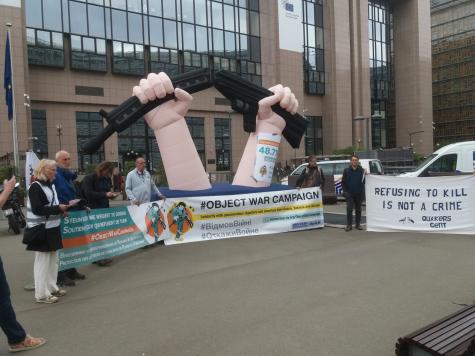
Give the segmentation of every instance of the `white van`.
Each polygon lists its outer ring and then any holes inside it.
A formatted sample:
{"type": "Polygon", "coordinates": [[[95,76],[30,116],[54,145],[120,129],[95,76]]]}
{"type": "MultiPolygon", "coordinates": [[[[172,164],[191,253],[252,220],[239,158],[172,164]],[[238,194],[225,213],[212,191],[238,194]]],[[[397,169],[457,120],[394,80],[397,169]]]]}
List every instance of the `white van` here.
{"type": "MultiPolygon", "coordinates": [[[[328,176],[333,175],[334,178],[335,192],[337,196],[342,196],[343,192],[341,181],[342,175],[345,168],[349,167],[350,163],[350,159],[344,160],[318,161],[318,166],[322,169],[324,176],[328,176]]],[[[381,162],[377,159],[360,159],[359,163],[366,172],[379,175],[384,174],[381,162]]],[[[289,185],[289,179],[291,185],[295,185],[296,181],[305,168],[307,167],[308,163],[304,163],[299,166],[286,177],[281,180],[281,184],[285,185],[289,185]]]]}
{"type": "Polygon", "coordinates": [[[447,145],[439,149],[427,157],[418,167],[415,171],[402,174],[399,176],[412,177],[421,177],[434,176],[451,175],[463,173],[470,173],[475,171],[475,141],[467,141],[447,145]]]}

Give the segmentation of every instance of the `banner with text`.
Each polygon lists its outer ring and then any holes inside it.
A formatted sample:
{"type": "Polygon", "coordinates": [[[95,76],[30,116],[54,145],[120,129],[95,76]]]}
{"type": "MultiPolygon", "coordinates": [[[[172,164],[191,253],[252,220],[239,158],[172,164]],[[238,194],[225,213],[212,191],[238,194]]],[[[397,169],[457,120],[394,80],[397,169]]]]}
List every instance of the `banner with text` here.
{"type": "Polygon", "coordinates": [[[369,175],[366,181],[366,208],[367,230],[384,232],[391,231],[409,231],[466,234],[475,234],[475,177],[471,176],[429,177],[425,178],[417,177],[389,177],[369,175]]]}
{"type": "Polygon", "coordinates": [[[61,228],[64,248],[59,252],[59,266],[60,270],[87,264],[102,259],[119,255],[164,239],[166,245],[209,240],[319,228],[324,226],[322,199],[320,188],[307,188],[299,190],[274,191],[248,194],[173,198],[144,204],[94,210],[88,213],[84,211],[73,212],[62,220],[61,228]]]}

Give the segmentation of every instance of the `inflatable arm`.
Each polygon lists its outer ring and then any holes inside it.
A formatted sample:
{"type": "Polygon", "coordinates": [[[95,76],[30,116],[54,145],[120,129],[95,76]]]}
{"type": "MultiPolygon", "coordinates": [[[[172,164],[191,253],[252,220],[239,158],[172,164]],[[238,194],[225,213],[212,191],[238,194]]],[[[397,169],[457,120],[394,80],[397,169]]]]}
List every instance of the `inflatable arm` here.
{"type": "Polygon", "coordinates": [[[170,189],[185,190],[201,190],[211,188],[208,178],[196,149],[184,118],[191,105],[192,96],[183,90],[178,88],[174,89],[171,80],[164,72],[158,74],[150,73],[146,79],[141,79],[139,86],[133,87],[133,94],[144,104],[157,98],[162,98],[169,94],[175,93],[176,99],[162,104],[145,115],[145,119],[150,128],[154,131],[156,137],[170,189]]]}
{"type": "Polygon", "coordinates": [[[297,112],[298,106],[298,102],[294,95],[288,87],[284,87],[280,84],[268,89],[275,94],[259,101],[259,108],[256,125],[256,132],[250,134],[242,157],[240,163],[233,181],[233,185],[240,185],[252,187],[266,187],[270,185],[270,179],[259,179],[258,174],[263,176],[267,173],[272,177],[272,172],[267,172],[263,165],[264,170],[257,168],[260,174],[256,173],[256,166],[260,160],[258,157],[258,143],[264,151],[274,153],[274,157],[266,156],[270,159],[274,158],[274,163],[277,156],[277,152],[274,147],[278,148],[281,134],[284,129],[286,124],[284,119],[271,110],[271,106],[278,103],[287,111],[293,114],[297,112]]]}

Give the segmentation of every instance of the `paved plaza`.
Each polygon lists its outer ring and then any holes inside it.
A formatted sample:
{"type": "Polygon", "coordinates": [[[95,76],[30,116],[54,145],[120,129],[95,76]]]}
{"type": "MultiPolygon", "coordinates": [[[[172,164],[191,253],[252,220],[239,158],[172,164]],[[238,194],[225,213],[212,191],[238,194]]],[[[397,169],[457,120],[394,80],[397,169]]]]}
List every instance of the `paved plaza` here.
{"type": "MultiPolygon", "coordinates": [[[[398,233],[371,233],[354,230],[348,233],[336,228],[169,246],[159,246],[140,250],[115,259],[112,267],[100,268],[91,264],[80,269],[88,278],[67,290],[69,294],[53,306],[33,303],[33,293],[24,291],[22,287],[32,281],[33,253],[25,251],[20,236],[9,236],[3,220],[0,226],[0,249],[11,288],[13,301],[19,319],[31,335],[47,337],[48,344],[27,354],[31,355],[198,356],[268,355],[273,356],[313,355],[324,356],[392,356],[396,339],[461,308],[460,304],[471,304],[475,298],[475,236],[398,233]]],[[[6,339],[2,336],[0,355],[7,354],[6,339]]]]}

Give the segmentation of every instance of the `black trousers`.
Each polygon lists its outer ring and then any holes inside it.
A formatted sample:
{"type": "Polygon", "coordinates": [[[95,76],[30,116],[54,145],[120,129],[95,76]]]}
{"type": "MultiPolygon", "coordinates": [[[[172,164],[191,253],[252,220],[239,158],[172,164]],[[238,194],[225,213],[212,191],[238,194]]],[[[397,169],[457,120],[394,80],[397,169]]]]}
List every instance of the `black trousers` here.
{"type": "Polygon", "coordinates": [[[355,209],[355,220],[356,226],[359,226],[361,222],[361,209],[363,198],[363,194],[355,194],[347,193],[346,197],[347,207],[347,226],[352,226],[352,217],[353,209],[355,209]]]}
{"type": "Polygon", "coordinates": [[[7,337],[9,345],[20,343],[26,338],[26,333],[22,326],[18,322],[13,308],[11,303],[9,286],[6,277],[3,266],[3,263],[0,256],[0,325],[7,337]]]}

